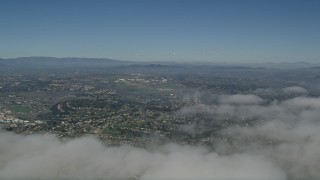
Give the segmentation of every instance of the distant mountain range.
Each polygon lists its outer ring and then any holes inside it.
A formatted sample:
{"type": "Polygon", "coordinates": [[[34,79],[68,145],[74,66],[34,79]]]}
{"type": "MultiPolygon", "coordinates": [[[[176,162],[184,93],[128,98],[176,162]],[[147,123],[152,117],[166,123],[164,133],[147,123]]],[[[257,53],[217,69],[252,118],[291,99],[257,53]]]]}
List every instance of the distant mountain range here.
{"type": "Polygon", "coordinates": [[[35,67],[86,67],[90,67],[99,66],[97,67],[106,66],[114,66],[127,65],[132,63],[133,62],[125,61],[115,60],[104,58],[81,58],[71,57],[65,58],[45,57],[18,57],[20,58],[4,59],[0,59],[0,65],[11,66],[35,67]]]}
{"type": "Polygon", "coordinates": [[[126,66],[127,68],[131,66],[134,67],[164,68],[173,67],[177,68],[179,67],[200,66],[205,67],[209,66],[219,68],[252,68],[261,69],[265,68],[270,69],[285,69],[308,68],[320,68],[320,63],[296,62],[282,62],[276,63],[272,62],[264,63],[246,63],[242,64],[238,63],[226,63],[204,62],[168,62],[164,61],[148,62],[129,61],[117,60],[105,58],[86,58],[68,57],[64,58],[46,57],[20,57],[18,58],[0,59],[0,68],[33,68],[37,69],[42,68],[53,68],[68,67],[72,68],[77,67],[85,68],[100,67],[115,67],[126,66]]]}

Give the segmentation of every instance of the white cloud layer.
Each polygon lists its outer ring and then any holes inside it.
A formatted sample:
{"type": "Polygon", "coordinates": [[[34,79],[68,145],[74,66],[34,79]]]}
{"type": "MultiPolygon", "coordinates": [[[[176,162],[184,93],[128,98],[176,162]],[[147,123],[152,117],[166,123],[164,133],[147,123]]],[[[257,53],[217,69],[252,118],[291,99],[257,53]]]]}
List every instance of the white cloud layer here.
{"type": "Polygon", "coordinates": [[[283,89],[283,92],[286,94],[299,94],[304,95],[302,94],[307,94],[308,92],[305,88],[298,86],[289,86],[291,87],[287,87],[283,89]]]}
{"type": "Polygon", "coordinates": [[[228,156],[219,155],[204,147],[199,147],[183,146],[172,144],[165,145],[153,150],[150,150],[128,146],[112,147],[107,147],[103,145],[97,140],[91,137],[86,137],[63,143],[51,135],[39,136],[40,135],[26,137],[5,132],[1,132],[0,137],[0,177],[3,178],[102,178],[131,178],[138,177],[141,179],[251,179],[253,180],[262,178],[275,179],[285,179],[286,177],[282,170],[263,157],[245,153],[235,154],[228,156]]]}
{"type": "Polygon", "coordinates": [[[100,141],[92,137],[85,137],[65,142],[61,142],[52,135],[43,135],[23,136],[1,131],[0,136],[0,178],[101,178],[105,179],[112,178],[137,178],[145,180],[154,179],[247,179],[255,180],[262,179],[284,180],[289,179],[317,179],[320,175],[320,98],[297,97],[289,100],[267,103],[259,97],[252,95],[235,95],[233,96],[222,96],[220,103],[209,105],[198,105],[185,108],[180,113],[187,115],[192,112],[211,116],[211,120],[215,121],[217,117],[230,116],[230,117],[241,116],[257,120],[257,123],[250,126],[242,126],[230,127],[221,130],[221,134],[232,139],[231,143],[223,141],[216,143],[215,150],[200,146],[185,146],[174,144],[163,145],[155,148],[140,148],[129,146],[110,147],[102,145],[100,141]]]}

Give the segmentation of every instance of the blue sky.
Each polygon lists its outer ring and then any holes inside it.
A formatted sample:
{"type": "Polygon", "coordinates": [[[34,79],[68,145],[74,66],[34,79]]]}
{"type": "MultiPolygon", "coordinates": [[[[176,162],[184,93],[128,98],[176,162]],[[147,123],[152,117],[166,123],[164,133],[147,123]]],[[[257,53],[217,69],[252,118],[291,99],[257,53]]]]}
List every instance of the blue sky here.
{"type": "Polygon", "coordinates": [[[81,57],[99,57],[126,60],[155,61],[200,61],[223,62],[292,62],[297,61],[320,62],[320,0],[293,0],[287,1],[273,0],[139,0],[22,0],[0,0],[0,58],[6,58],[26,56],[81,57]]]}

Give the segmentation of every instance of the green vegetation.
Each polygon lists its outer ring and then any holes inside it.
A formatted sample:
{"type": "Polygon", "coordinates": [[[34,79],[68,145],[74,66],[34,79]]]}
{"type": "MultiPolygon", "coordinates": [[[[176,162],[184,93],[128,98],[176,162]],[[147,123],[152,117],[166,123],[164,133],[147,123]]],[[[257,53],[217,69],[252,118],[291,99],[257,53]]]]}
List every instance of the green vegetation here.
{"type": "Polygon", "coordinates": [[[162,84],[162,88],[166,88],[175,90],[178,89],[183,88],[183,86],[179,84],[173,83],[165,83],[167,84],[162,84]]]}
{"type": "Polygon", "coordinates": [[[129,124],[129,122],[122,125],[121,127],[131,129],[129,128],[136,127],[140,127],[138,128],[145,127],[145,125],[146,123],[142,121],[133,121],[135,122],[130,122],[129,124]]]}
{"type": "Polygon", "coordinates": [[[121,133],[121,131],[119,129],[115,128],[106,128],[103,130],[103,134],[116,135],[120,135],[121,133]]]}
{"type": "Polygon", "coordinates": [[[141,121],[135,121],[135,126],[140,127],[144,127],[145,126],[145,122],[141,121]]]}
{"type": "Polygon", "coordinates": [[[31,108],[28,107],[23,105],[13,105],[11,108],[12,111],[18,113],[30,113],[31,112],[31,108]]]}

